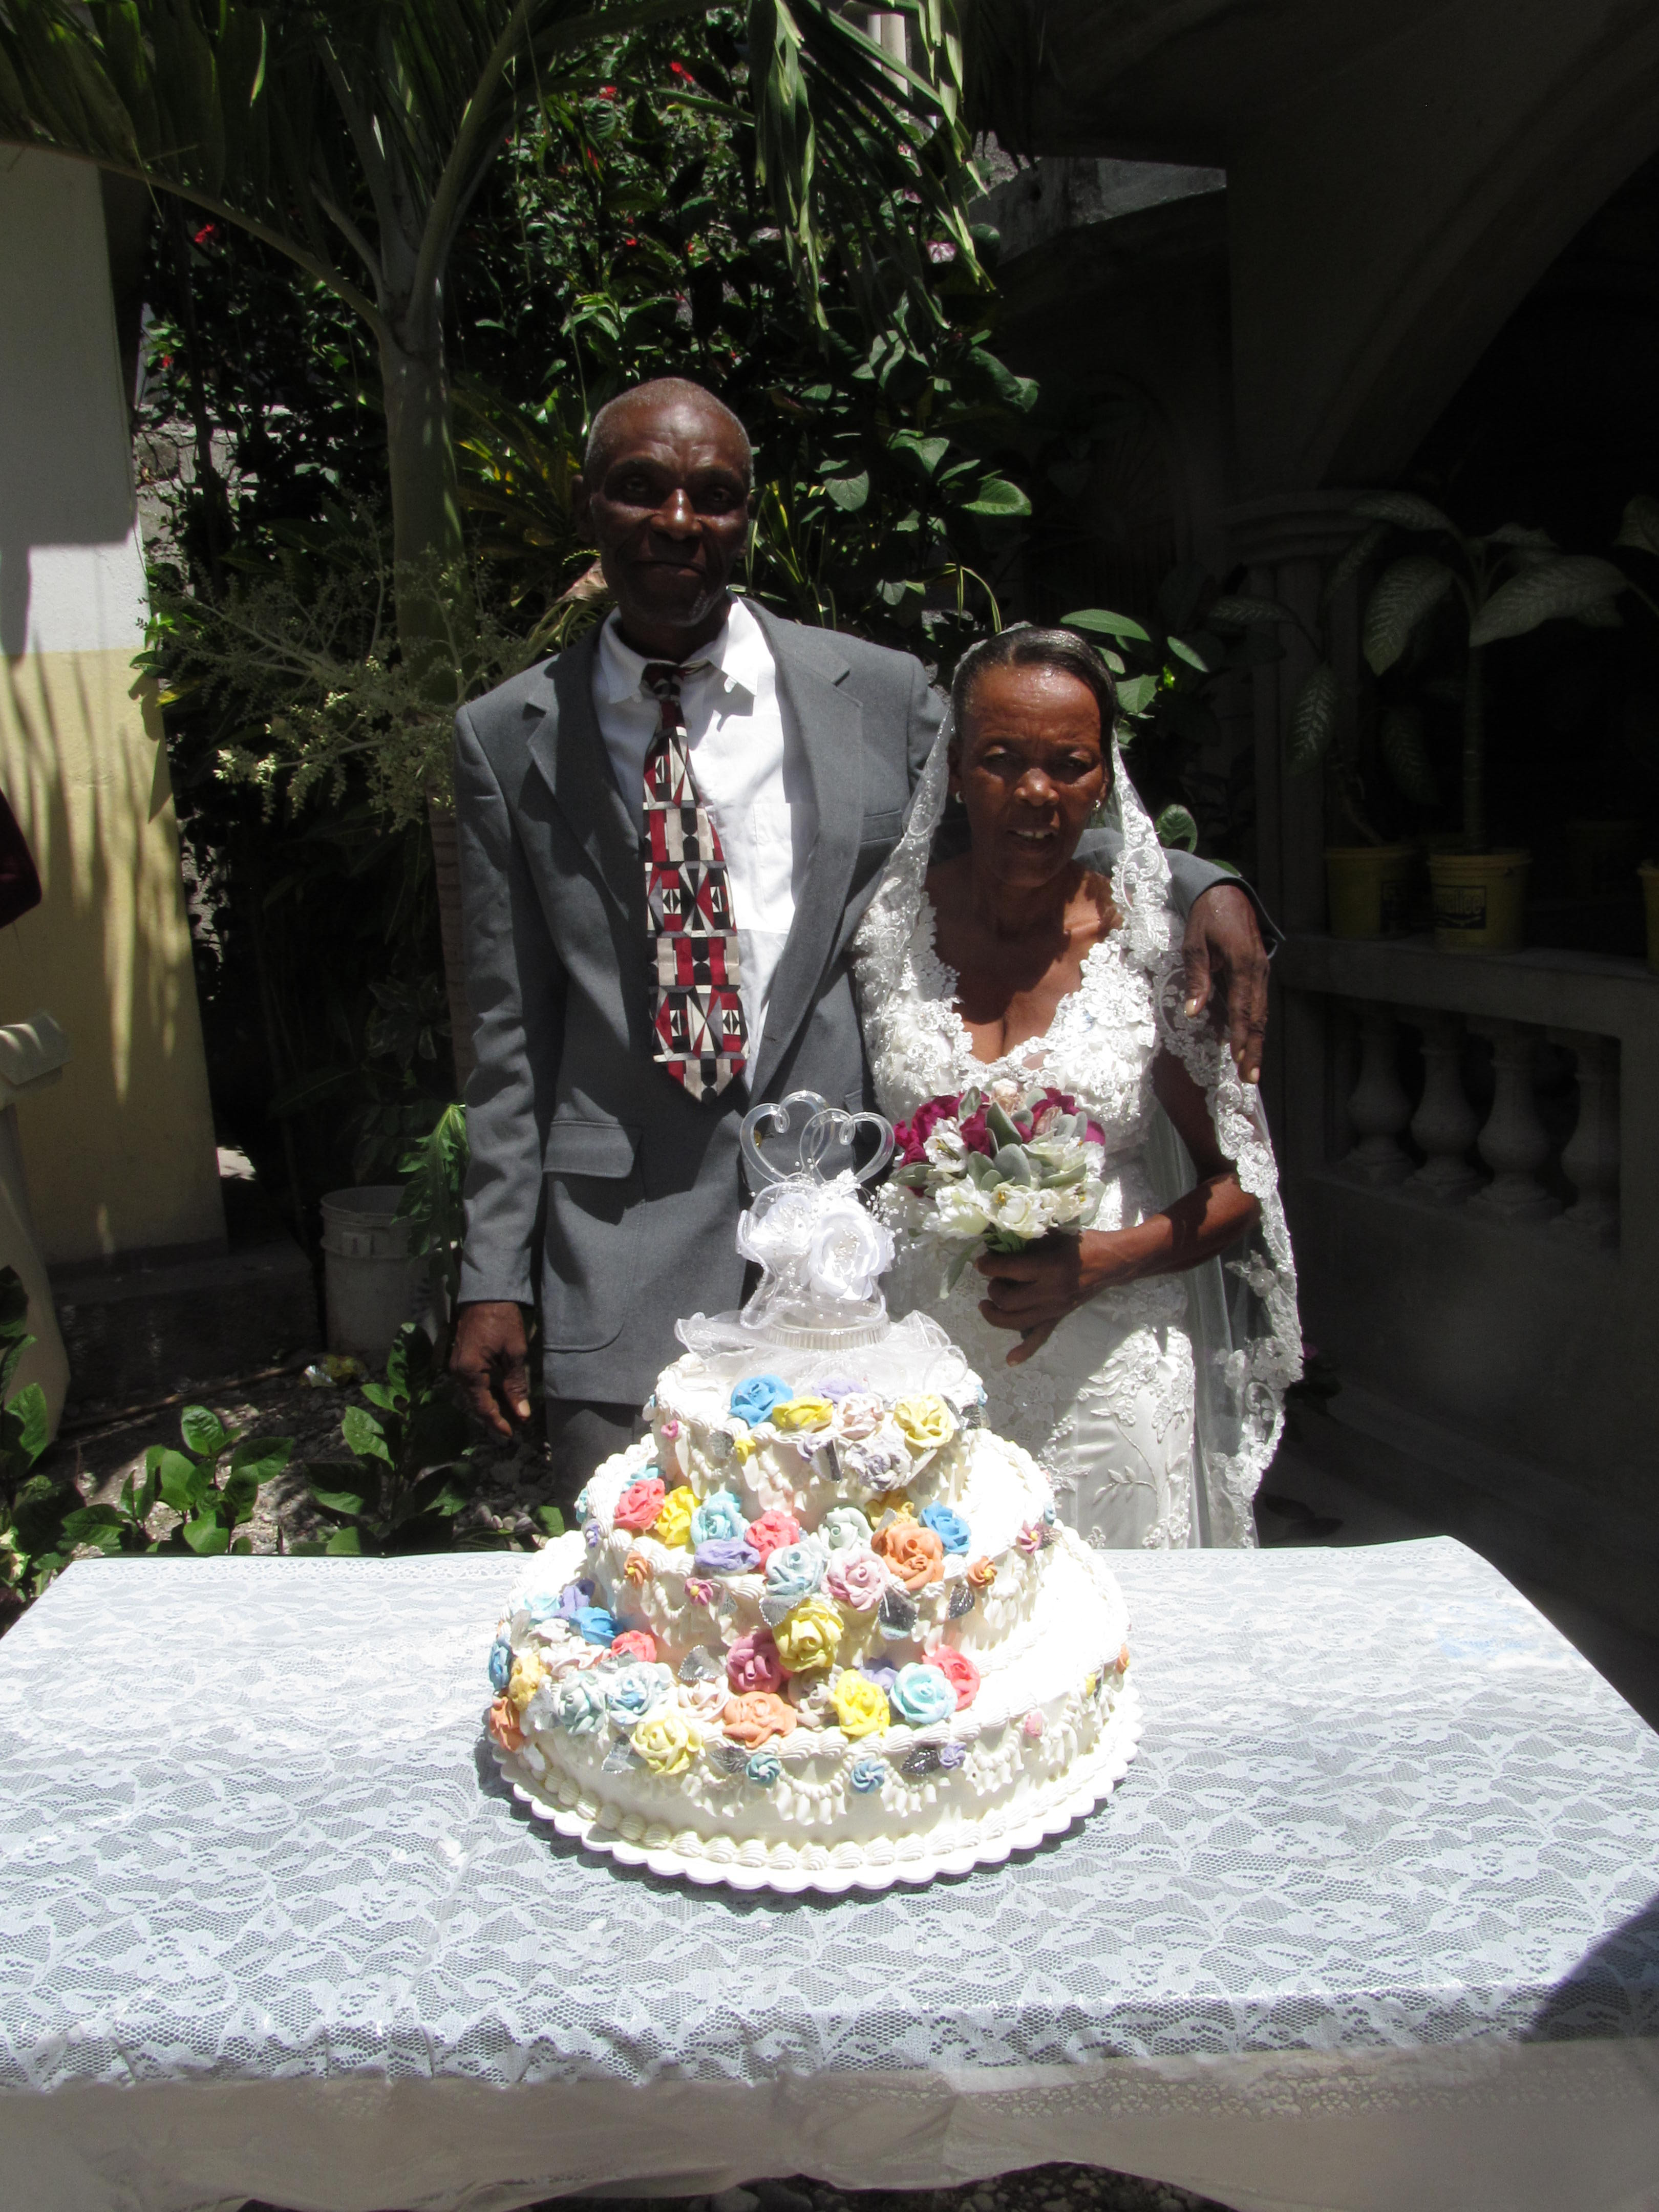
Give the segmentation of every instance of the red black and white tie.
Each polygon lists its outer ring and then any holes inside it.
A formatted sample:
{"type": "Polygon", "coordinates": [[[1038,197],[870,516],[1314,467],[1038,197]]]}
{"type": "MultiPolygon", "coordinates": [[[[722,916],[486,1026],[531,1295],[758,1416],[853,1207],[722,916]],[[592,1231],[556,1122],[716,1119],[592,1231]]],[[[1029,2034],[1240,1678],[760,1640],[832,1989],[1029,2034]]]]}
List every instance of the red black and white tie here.
{"type": "Polygon", "coordinates": [[[651,662],[642,670],[641,690],[659,704],[659,726],[645,762],[643,848],[657,1062],[695,1097],[716,1095],[744,1071],[747,1055],[746,1024],[739,989],[739,951],[731,900],[729,875],[718,834],[699,798],[691,766],[681,696],[682,681],[696,666],[651,662]]]}

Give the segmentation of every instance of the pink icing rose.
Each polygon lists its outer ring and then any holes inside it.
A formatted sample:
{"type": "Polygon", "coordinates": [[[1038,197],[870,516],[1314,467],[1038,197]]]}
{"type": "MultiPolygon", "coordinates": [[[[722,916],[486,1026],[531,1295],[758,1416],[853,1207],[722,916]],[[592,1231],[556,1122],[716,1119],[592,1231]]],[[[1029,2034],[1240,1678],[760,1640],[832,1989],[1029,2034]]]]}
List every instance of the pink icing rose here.
{"type": "Polygon", "coordinates": [[[954,1647],[940,1645],[927,1653],[927,1661],[945,1675],[956,1694],[957,1711],[963,1710],[971,1704],[981,1684],[980,1672],[968,1657],[954,1647]]]}
{"type": "Polygon", "coordinates": [[[800,1524],[787,1509],[775,1508],[764,1512],[746,1528],[746,1540],[763,1565],[774,1551],[786,1547],[799,1541],[801,1534],[800,1524]]]}
{"type": "Polygon", "coordinates": [[[784,1670],[771,1630],[763,1627],[735,1638],[726,1655],[726,1673],[732,1688],[740,1695],[758,1692],[778,1692],[784,1682],[784,1670]]]}
{"type": "Polygon", "coordinates": [[[653,1476],[638,1480],[626,1487],[618,1499],[614,1516],[614,1525],[631,1531],[644,1532],[651,1528],[660,1514],[666,1494],[666,1486],[659,1478],[653,1476]]]}
{"type": "Polygon", "coordinates": [[[1044,1734],[1044,1719],[1041,1711],[1035,1708],[1027,1712],[1023,1720],[1022,1726],[1024,1735],[1033,1739],[1040,1738],[1044,1734]]]}
{"type": "Polygon", "coordinates": [[[887,1568],[869,1549],[858,1549],[834,1553],[824,1584],[830,1596],[857,1611],[870,1611],[877,1606],[890,1578],[887,1568]]]}
{"type": "Polygon", "coordinates": [[[835,1425],[836,1434],[848,1441],[856,1441],[872,1437],[884,1419],[884,1409],[880,1401],[868,1395],[854,1393],[843,1397],[837,1404],[835,1425]]]}
{"type": "Polygon", "coordinates": [[[657,1645],[654,1638],[647,1631],[629,1631],[614,1637],[610,1648],[613,1653],[623,1658],[653,1664],[657,1658],[657,1645]]]}

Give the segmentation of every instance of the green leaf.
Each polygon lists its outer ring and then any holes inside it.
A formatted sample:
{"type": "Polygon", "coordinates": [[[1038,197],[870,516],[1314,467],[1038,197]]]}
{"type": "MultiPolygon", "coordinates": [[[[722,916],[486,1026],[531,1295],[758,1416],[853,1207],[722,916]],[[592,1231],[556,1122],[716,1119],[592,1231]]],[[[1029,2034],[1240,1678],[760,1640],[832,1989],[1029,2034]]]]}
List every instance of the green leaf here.
{"type": "Polygon", "coordinates": [[[1411,707],[1392,706],[1383,714],[1379,732],[1379,750],[1390,777],[1403,795],[1421,806],[1433,806],[1438,804],[1438,787],[1425,751],[1421,716],[1411,707]]]}
{"type": "Polygon", "coordinates": [[[1158,677],[1148,674],[1131,678],[1116,685],[1118,706],[1122,714],[1133,717],[1143,714],[1156,697],[1158,687],[1158,677]]]}
{"type": "Polygon", "coordinates": [[[232,1442],[231,1436],[211,1410],[203,1405],[192,1405],[185,1408],[180,1417],[180,1429],[185,1445],[199,1458],[212,1461],[232,1442]]]}
{"type": "Polygon", "coordinates": [[[1638,494],[1627,502],[1614,544],[1659,556],[1659,500],[1647,494],[1638,494]]]}
{"type": "Polygon", "coordinates": [[[319,1462],[309,1468],[308,1488],[314,1503],[329,1512],[353,1517],[374,1513],[379,1500],[380,1478],[377,1468],[365,1468],[354,1462],[319,1462]]]}
{"type": "Polygon", "coordinates": [[[1030,515],[1030,501],[1024,492],[1005,478],[993,476],[983,480],[974,499],[963,502],[963,512],[988,518],[1017,518],[1030,515]]]}
{"type": "Polygon", "coordinates": [[[1328,607],[1350,582],[1362,572],[1389,538],[1392,526],[1389,522],[1376,522],[1358,534],[1349,544],[1333,567],[1323,585],[1321,595],[1321,605],[1328,607]]]}
{"type": "Polygon", "coordinates": [[[216,1517],[203,1516],[185,1522],[182,1532],[185,1542],[197,1555],[204,1557],[221,1556],[228,1550],[231,1530],[216,1517]]]}
{"type": "Polygon", "coordinates": [[[870,490],[870,479],[867,471],[848,477],[832,477],[826,482],[824,489],[831,502],[839,509],[850,513],[861,510],[867,502],[870,490]]]}
{"type": "Polygon", "coordinates": [[[1580,615],[1628,588],[1626,578],[1615,565],[1595,556],[1565,556],[1511,577],[1494,592],[1471,624],[1470,646],[1476,647],[1528,633],[1547,620],[1580,615]]]}
{"type": "Polygon", "coordinates": [[[1167,638],[1168,649],[1179,659],[1204,674],[1207,674],[1220,665],[1218,660],[1207,655],[1200,638],[1183,638],[1171,632],[1167,638]]]}
{"type": "Polygon", "coordinates": [[[392,1462],[381,1423],[372,1414],[360,1407],[349,1407],[343,1416],[342,1429],[348,1449],[361,1457],[374,1457],[390,1466],[392,1462]]]}
{"type": "Polygon", "coordinates": [[[245,1466],[228,1475],[219,1492],[219,1515],[232,1528],[251,1518],[256,1504],[259,1485],[252,1466],[245,1466]]]}
{"type": "Polygon", "coordinates": [[[563,1514],[556,1506],[544,1504],[535,1508],[532,1516],[535,1522],[550,1537],[556,1537],[565,1533],[565,1522],[563,1514]]]}
{"type": "Polygon", "coordinates": [[[1247,595],[1223,593],[1212,602],[1205,616],[1206,623],[1233,628],[1247,628],[1263,624],[1295,623],[1297,618],[1291,609],[1276,600],[1247,595]]]}
{"type": "Polygon", "coordinates": [[[1364,495],[1354,501],[1352,511],[1359,516],[1414,532],[1442,532],[1456,536],[1455,526],[1443,511],[1424,498],[1408,492],[1384,491],[1364,495]]]}
{"type": "Polygon", "coordinates": [[[373,1404],[387,1412],[395,1413],[398,1410],[398,1397],[387,1384],[369,1381],[361,1386],[362,1395],[373,1404]]]}
{"type": "Polygon", "coordinates": [[[330,1537],[325,1548],[327,1554],[335,1556],[362,1555],[364,1550],[362,1532],[354,1526],[338,1530],[330,1537]]]}
{"type": "Polygon", "coordinates": [[[15,1393],[5,1406],[11,1450],[23,1456],[26,1465],[32,1465],[46,1449],[49,1440],[50,1421],[46,1399],[42,1386],[31,1382],[15,1393]]]}
{"type": "Polygon", "coordinates": [[[1152,643],[1150,634],[1142,625],[1130,617],[1108,610],[1085,609],[1073,611],[1060,617],[1060,626],[1114,637],[1126,641],[1152,643]]]}
{"type": "Polygon", "coordinates": [[[992,1164],[1000,1181],[1033,1187],[1036,1181],[1036,1172],[1029,1155],[1020,1143],[1002,1144],[994,1157],[992,1164]]]}
{"type": "Polygon", "coordinates": [[[119,1552],[124,1525],[123,1516],[109,1504],[92,1504],[68,1513],[63,1522],[58,1540],[70,1548],[82,1545],[94,1545],[106,1554],[112,1555],[119,1552]]]}
{"type": "Polygon", "coordinates": [[[1441,560],[1428,555],[1412,555],[1391,563],[1377,580],[1365,610],[1363,635],[1364,653],[1374,673],[1382,674],[1399,659],[1417,628],[1452,590],[1455,580],[1452,570],[1441,560]]]}
{"type": "Polygon", "coordinates": [[[161,1498],[171,1509],[185,1516],[195,1512],[213,1486],[211,1468],[176,1451],[164,1449],[157,1461],[155,1469],[161,1498]]]}
{"type": "Polygon", "coordinates": [[[231,1474],[240,1476],[245,1474],[252,1478],[256,1489],[279,1474],[290,1462],[294,1449],[293,1439],[283,1437],[244,1438],[238,1442],[230,1455],[229,1468],[231,1474]]]}
{"type": "Polygon", "coordinates": [[[1329,748],[1335,732],[1339,705],[1339,690],[1334,672],[1328,664],[1317,664],[1304,683],[1292,708],[1287,735],[1287,762],[1293,774],[1305,772],[1316,766],[1329,748]]]}
{"type": "Polygon", "coordinates": [[[1155,830],[1160,844],[1166,848],[1181,847],[1189,852],[1196,852],[1199,835],[1197,823],[1193,815],[1183,805],[1174,804],[1165,806],[1156,818],[1155,830]]]}

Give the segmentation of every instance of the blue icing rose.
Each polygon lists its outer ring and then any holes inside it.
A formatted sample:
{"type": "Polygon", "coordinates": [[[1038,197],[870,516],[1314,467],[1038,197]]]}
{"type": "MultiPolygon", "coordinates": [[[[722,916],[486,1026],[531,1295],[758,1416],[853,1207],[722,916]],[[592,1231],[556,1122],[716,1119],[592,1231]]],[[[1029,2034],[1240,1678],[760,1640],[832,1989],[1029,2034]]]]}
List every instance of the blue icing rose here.
{"type": "Polygon", "coordinates": [[[793,1388],[775,1375],[763,1374],[745,1379],[733,1389],[729,1402],[730,1412],[752,1426],[766,1420],[776,1406],[791,1399],[793,1388]]]}
{"type": "Polygon", "coordinates": [[[513,1656],[510,1644],[505,1639],[498,1639],[493,1643],[489,1657],[488,1670],[490,1686],[499,1693],[506,1692],[511,1678],[513,1656]]]}
{"type": "Polygon", "coordinates": [[[860,1671],[874,1682],[885,1692],[890,1692],[897,1674],[897,1667],[890,1661],[881,1658],[872,1658],[861,1662],[860,1671]]]}
{"type": "Polygon", "coordinates": [[[750,1519],[737,1495],[726,1490],[712,1492],[691,1514],[690,1532],[694,1546],[744,1535],[750,1519]]]}
{"type": "Polygon", "coordinates": [[[828,1564],[828,1551],[823,1543],[811,1537],[774,1551],[766,1562],[767,1595],[795,1602],[812,1594],[821,1586],[828,1564]]]}
{"type": "Polygon", "coordinates": [[[577,1736],[595,1733],[606,1716],[605,1689],[591,1674],[582,1674],[567,1679],[556,1686],[552,1693],[554,1724],[577,1736]]]}
{"type": "Polygon", "coordinates": [[[1051,1527],[1057,1525],[1057,1513],[1055,1508],[1052,1503],[1044,1508],[1042,1517],[1044,1523],[1051,1527]]]}
{"type": "Polygon", "coordinates": [[[970,1545],[969,1524],[962,1515],[948,1506],[935,1504],[924,1508],[920,1516],[922,1525],[934,1531],[939,1537],[946,1553],[968,1552],[970,1545]]]}
{"type": "Polygon", "coordinates": [[[638,1662],[624,1667],[611,1676],[605,1688],[606,1709],[610,1718],[619,1729],[630,1729],[672,1693],[673,1680],[670,1668],[657,1663],[638,1662]]]}
{"type": "Polygon", "coordinates": [[[887,1777],[887,1767],[884,1761],[873,1756],[863,1755],[854,1761],[848,1778],[852,1790],[861,1794],[880,1790],[887,1777]]]}
{"type": "Polygon", "coordinates": [[[753,1753],[747,1761],[744,1771],[747,1779],[760,1787],[769,1788],[776,1784],[781,1771],[781,1762],[776,1753],[763,1747],[753,1753]]]}
{"type": "Polygon", "coordinates": [[[596,1592],[596,1585],[592,1579],[585,1577],[565,1585],[559,1596],[558,1609],[567,1619],[573,1620],[583,1607],[591,1605],[596,1592]]]}
{"type": "Polygon", "coordinates": [[[586,1516],[589,1509],[589,1492],[585,1485],[578,1493],[574,1502],[573,1510],[578,1517],[586,1516]]]}
{"type": "Polygon", "coordinates": [[[843,1504],[831,1508],[825,1515],[817,1533],[831,1552],[845,1549],[864,1549],[869,1547],[872,1532],[871,1524],[865,1514],[854,1506],[843,1504]]]}
{"type": "Polygon", "coordinates": [[[564,1615],[563,1593],[549,1590],[541,1590],[530,1595],[524,1601],[525,1609],[532,1622],[539,1625],[552,1617],[564,1615]]]}
{"type": "Polygon", "coordinates": [[[926,1662],[910,1662],[900,1669],[887,1693],[890,1705],[902,1719],[914,1726],[923,1727],[945,1719],[957,1711],[957,1693],[941,1670],[926,1662]]]}
{"type": "Polygon", "coordinates": [[[617,1632],[614,1616],[606,1608],[594,1605],[584,1605],[572,1616],[572,1625],[579,1635],[589,1643],[605,1647],[610,1645],[617,1632]]]}
{"type": "Polygon", "coordinates": [[[705,1575],[728,1575],[750,1571],[759,1565],[759,1556],[740,1533],[734,1535],[721,1536],[698,1545],[695,1557],[696,1571],[705,1575]]]}

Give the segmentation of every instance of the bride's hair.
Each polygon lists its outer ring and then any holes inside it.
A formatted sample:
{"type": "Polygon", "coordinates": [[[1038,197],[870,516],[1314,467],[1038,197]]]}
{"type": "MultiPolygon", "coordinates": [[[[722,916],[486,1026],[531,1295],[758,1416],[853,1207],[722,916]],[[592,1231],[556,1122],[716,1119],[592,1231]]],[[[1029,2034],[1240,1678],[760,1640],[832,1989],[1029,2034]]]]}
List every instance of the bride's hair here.
{"type": "Polygon", "coordinates": [[[1044,665],[1075,678],[1095,695],[1099,708],[1103,750],[1109,752],[1117,710],[1116,691],[1111,673],[1097,650],[1073,629],[1014,624],[969,647],[957,664],[951,686],[951,708],[957,729],[963,727],[972,690],[982,674],[995,667],[1044,665]]]}

